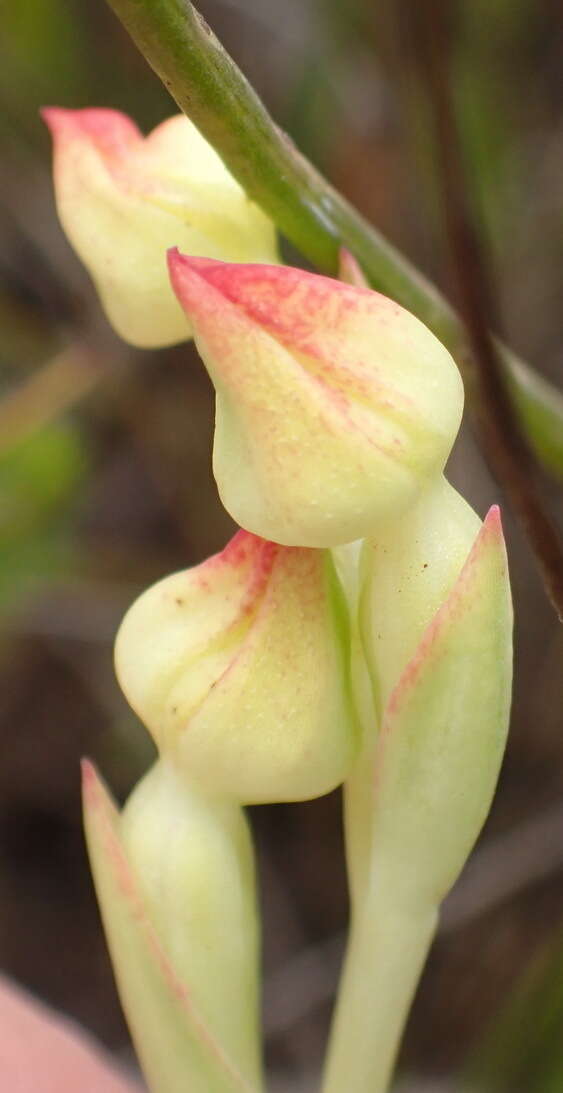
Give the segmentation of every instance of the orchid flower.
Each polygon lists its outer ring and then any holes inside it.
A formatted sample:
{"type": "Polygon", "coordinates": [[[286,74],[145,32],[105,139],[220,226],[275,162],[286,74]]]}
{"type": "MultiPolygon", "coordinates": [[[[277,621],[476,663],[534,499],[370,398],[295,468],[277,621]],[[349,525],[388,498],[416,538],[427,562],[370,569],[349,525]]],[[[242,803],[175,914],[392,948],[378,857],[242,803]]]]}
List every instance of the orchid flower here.
{"type": "Polygon", "coordinates": [[[241,528],[222,551],[191,569],[164,577],[131,606],[116,637],[116,672],[125,695],[156,743],[160,756],[119,813],[90,765],[84,771],[85,822],[94,878],[123,1003],[151,1093],[259,1093],[262,1087],[259,1005],[259,935],[252,848],[243,805],[314,798],[344,783],[347,863],[351,898],[350,938],[327,1058],[323,1093],[386,1093],[401,1032],[438,920],[440,904],[456,879],[486,819],[502,760],[510,705],[512,612],[504,541],[497,507],[482,522],[443,476],[463,411],[463,387],[451,355],[423,324],[393,301],[368,289],[351,254],[343,259],[343,282],[277,264],[274,229],[186,118],[171,119],[144,139],[130,120],[110,111],[49,111],[45,114],[55,139],[55,182],[60,217],[69,237],[93,276],[115,329],[134,344],[159,346],[192,336],[217,392],[213,467],[222,503],[241,528]]]}
{"type": "Polygon", "coordinates": [[[270,220],[253,204],[194,125],[183,114],[168,118],[145,138],[131,119],[119,112],[106,109],[67,110],[53,106],[42,111],[53,137],[55,191],[60,221],[72,245],[91,274],[110,322],[123,338],[134,345],[148,348],[176,343],[190,337],[190,327],[170,288],[164,256],[167,248],[176,244],[195,254],[235,261],[277,261],[275,230],[270,220]]]}

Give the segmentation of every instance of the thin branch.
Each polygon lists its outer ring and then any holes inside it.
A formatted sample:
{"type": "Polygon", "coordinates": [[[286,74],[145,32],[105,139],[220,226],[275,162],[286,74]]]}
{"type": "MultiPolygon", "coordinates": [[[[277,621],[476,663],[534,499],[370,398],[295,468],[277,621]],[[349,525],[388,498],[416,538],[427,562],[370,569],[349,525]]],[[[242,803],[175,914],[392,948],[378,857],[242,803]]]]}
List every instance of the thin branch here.
{"type": "Polygon", "coordinates": [[[492,467],[524,529],[539,566],[547,594],[563,622],[563,541],[543,502],[535,461],[531,450],[522,433],[503,372],[500,355],[490,330],[499,328],[499,312],[489,268],[473,208],[454,109],[450,65],[453,44],[452,23],[456,8],[447,0],[403,0],[406,40],[410,45],[411,61],[419,67],[421,85],[427,94],[433,126],[447,234],[458,290],[460,308],[466,325],[475,366],[475,388],[477,417],[485,450],[492,467]]]}
{"type": "MultiPolygon", "coordinates": [[[[337,272],[340,246],[344,246],[355,256],[372,286],[392,297],[417,316],[449,347],[471,389],[473,365],[465,328],[440,292],[339,194],[312,167],[270,117],[261,101],[189,0],[107,0],[175,100],[215,148],[251,198],[258,202],[277,224],[281,232],[317,267],[330,275],[337,272]]],[[[503,366],[516,410],[539,458],[548,469],[563,477],[563,396],[506,348],[501,349],[503,366]]]]}

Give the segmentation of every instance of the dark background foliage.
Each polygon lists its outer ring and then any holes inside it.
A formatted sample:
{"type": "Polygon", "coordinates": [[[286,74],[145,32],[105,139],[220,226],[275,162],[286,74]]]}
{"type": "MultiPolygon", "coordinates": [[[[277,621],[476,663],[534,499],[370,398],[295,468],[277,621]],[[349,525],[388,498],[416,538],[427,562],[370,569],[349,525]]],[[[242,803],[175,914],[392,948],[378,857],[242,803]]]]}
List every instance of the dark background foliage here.
{"type": "MultiPolygon", "coordinates": [[[[112,672],[112,638],[124,611],[139,590],[162,575],[197,562],[223,545],[232,528],[217,499],[210,468],[214,397],[192,346],[153,353],[134,352],[108,330],[86,275],[59,230],[52,197],[49,141],[36,113],[40,104],[117,106],[149,129],[174,108],[102,0],[25,0],[2,10],[3,55],[0,70],[0,367],[0,963],[7,972],[80,1021],[126,1058],[128,1049],[88,873],[80,827],[78,759],[93,755],[121,800],[151,760],[151,745],[117,689],[112,672]]],[[[505,513],[517,614],[515,703],[511,739],[498,797],[478,850],[452,897],[414,1009],[401,1062],[411,1090],[453,1080],[470,1065],[477,1089],[554,1093],[563,1088],[563,944],[563,637],[538,583],[526,546],[505,513]]],[[[448,292],[451,278],[427,118],[399,28],[399,2],[372,5],[362,0],[204,0],[200,9],[266,101],[272,113],[340,189],[448,292]]],[[[454,65],[456,107],[509,341],[541,371],[561,384],[563,369],[563,16],[555,0],[468,0],[458,5],[454,65]]],[[[265,915],[265,1013],[268,1054],[279,1089],[307,1088],[324,1043],[347,913],[338,797],[315,803],[254,809],[265,915]]],[[[481,514],[500,495],[466,426],[450,463],[451,478],[481,514]]],[[[554,508],[561,491],[550,485],[554,508]]]]}

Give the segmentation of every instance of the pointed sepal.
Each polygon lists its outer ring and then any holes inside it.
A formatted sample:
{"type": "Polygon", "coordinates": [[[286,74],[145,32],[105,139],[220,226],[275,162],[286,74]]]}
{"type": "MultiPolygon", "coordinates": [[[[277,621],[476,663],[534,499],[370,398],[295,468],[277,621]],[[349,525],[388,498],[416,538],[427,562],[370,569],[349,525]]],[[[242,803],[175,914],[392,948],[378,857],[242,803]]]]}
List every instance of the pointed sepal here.
{"type": "Polygon", "coordinates": [[[388,700],[376,749],[372,855],[373,877],[414,899],[416,905],[438,906],[458,876],[489,811],[504,751],[509,719],[512,665],[511,654],[512,612],[506,556],[499,511],[496,506],[490,510],[455,584],[425,631],[388,700]]]}
{"type": "Polygon", "coordinates": [[[259,1054],[256,1007],[257,953],[252,864],[242,816],[213,805],[207,806],[178,787],[173,773],[156,765],[137,789],[121,817],[92,765],[83,763],[83,793],[85,828],[92,872],[122,1003],[151,1093],[258,1093],[259,1054]]]}

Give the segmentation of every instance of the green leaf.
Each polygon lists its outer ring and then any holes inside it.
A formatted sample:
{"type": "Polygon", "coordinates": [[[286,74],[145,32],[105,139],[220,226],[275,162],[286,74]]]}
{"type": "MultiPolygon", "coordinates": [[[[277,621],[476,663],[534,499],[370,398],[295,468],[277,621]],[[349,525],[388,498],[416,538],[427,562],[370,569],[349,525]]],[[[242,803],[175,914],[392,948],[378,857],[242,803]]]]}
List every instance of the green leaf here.
{"type": "Polygon", "coordinates": [[[480,1045],[474,1052],[461,1087],[481,1093],[559,1093],[563,1087],[563,1041],[560,1033],[563,1023],[563,934],[560,927],[521,974],[501,1012],[493,1019],[480,1045]]]}
{"type": "Polygon", "coordinates": [[[0,611],[13,607],[41,581],[69,563],[71,552],[66,519],[74,492],[85,470],[86,460],[81,436],[74,427],[58,423],[32,434],[0,456],[0,611]]]}

